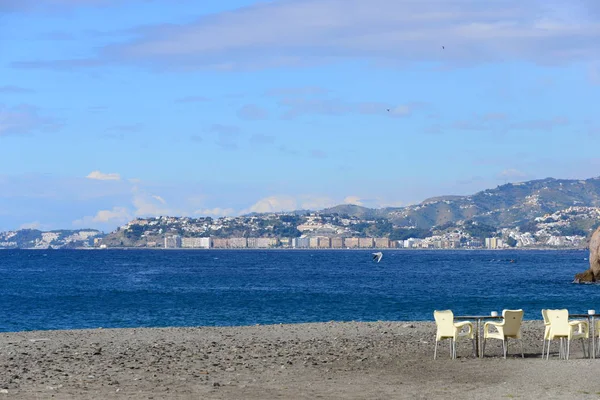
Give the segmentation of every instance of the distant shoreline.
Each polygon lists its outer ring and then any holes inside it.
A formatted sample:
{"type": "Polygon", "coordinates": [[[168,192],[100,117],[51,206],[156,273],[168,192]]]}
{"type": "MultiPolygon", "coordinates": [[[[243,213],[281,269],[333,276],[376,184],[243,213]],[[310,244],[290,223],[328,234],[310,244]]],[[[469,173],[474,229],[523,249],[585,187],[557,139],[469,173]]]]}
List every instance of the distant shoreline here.
{"type": "Polygon", "coordinates": [[[5,250],[18,250],[53,251],[58,250],[62,251],[77,250],[84,250],[88,251],[93,250],[101,251],[112,250],[136,250],[159,251],[258,251],[353,251],[381,251],[422,252],[426,251],[445,252],[460,252],[483,251],[499,252],[514,251],[537,251],[541,250],[548,251],[564,251],[568,250],[581,251],[589,251],[589,248],[573,248],[569,247],[561,248],[550,247],[530,248],[507,248],[497,249],[475,248],[464,248],[450,249],[432,248],[428,249],[416,248],[412,249],[402,248],[310,248],[207,248],[162,248],[140,247],[109,247],[105,248],[91,247],[82,247],[78,248],[0,248],[0,251],[5,250]]]}

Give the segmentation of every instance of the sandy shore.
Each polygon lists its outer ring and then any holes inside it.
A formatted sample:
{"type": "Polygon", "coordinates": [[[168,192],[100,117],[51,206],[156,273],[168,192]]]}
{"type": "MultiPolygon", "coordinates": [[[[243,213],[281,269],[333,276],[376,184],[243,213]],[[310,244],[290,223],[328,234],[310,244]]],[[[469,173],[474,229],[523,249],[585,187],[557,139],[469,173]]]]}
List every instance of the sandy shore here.
{"type": "Polygon", "coordinates": [[[472,358],[469,341],[458,346],[458,360],[450,361],[447,341],[440,348],[440,359],[433,361],[434,322],[329,323],[215,328],[109,329],[0,333],[0,399],[263,399],[426,399],[445,398],[482,399],[515,398],[592,399],[600,396],[600,360],[583,359],[580,345],[573,346],[571,360],[541,359],[543,325],[542,321],[526,321],[523,328],[525,359],[521,359],[518,345],[509,348],[509,360],[501,359],[500,341],[489,341],[484,360],[472,358]]]}

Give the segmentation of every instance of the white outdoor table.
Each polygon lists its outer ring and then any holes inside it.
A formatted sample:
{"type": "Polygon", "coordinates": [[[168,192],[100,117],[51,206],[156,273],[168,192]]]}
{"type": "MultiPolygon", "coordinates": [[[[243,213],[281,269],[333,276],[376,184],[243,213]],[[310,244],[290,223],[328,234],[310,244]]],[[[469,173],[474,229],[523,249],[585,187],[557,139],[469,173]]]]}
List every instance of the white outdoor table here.
{"type": "Polygon", "coordinates": [[[589,340],[591,340],[591,347],[588,340],[588,349],[591,348],[590,358],[595,358],[596,354],[595,343],[595,324],[594,322],[596,317],[600,317],[599,313],[594,314],[569,314],[569,317],[578,318],[586,318],[588,322],[589,328],[589,340]]]}
{"type": "Polygon", "coordinates": [[[470,316],[455,316],[454,319],[459,320],[476,320],[475,341],[476,339],[476,357],[482,358],[483,355],[481,347],[483,342],[480,340],[480,328],[483,329],[483,324],[480,323],[484,320],[489,319],[496,320],[504,318],[502,316],[480,315],[474,315],[470,316]]]}

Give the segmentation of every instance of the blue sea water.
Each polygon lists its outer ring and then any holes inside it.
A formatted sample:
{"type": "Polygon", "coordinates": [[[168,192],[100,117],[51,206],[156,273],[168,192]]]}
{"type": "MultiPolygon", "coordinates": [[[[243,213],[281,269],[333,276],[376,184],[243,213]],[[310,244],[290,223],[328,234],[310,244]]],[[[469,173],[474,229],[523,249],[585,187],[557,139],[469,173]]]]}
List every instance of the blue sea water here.
{"type": "Polygon", "coordinates": [[[330,321],[432,320],[433,309],[452,309],[457,314],[486,314],[494,310],[524,308],[526,319],[541,319],[541,308],[568,308],[571,313],[584,313],[591,308],[600,310],[600,285],[572,285],[574,274],[588,268],[588,251],[412,251],[386,250],[380,263],[372,262],[370,251],[336,250],[267,250],[209,250],[187,251],[113,250],[94,251],[76,250],[0,250],[0,331],[128,327],[201,326],[220,326],[330,321]]]}

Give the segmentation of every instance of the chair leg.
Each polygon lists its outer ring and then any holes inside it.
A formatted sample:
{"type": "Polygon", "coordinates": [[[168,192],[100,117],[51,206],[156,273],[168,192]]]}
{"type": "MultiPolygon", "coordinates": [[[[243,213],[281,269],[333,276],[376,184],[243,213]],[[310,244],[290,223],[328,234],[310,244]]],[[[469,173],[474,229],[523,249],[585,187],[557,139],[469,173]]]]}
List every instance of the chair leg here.
{"type": "Polygon", "coordinates": [[[567,340],[567,345],[566,360],[570,359],[569,358],[570,352],[570,340],[567,340]]]}
{"type": "Polygon", "coordinates": [[[544,357],[545,350],[546,344],[546,340],[544,337],[543,341],[543,345],[542,358],[544,357]]]}
{"type": "Polygon", "coordinates": [[[563,358],[564,348],[563,339],[561,336],[560,340],[559,355],[559,359],[561,359],[563,358]]]}
{"type": "Polygon", "coordinates": [[[454,358],[453,341],[454,343],[453,339],[450,339],[449,343],[450,347],[450,353],[451,359],[455,359],[454,358]]]}
{"type": "Polygon", "coordinates": [[[439,341],[438,343],[437,339],[435,343],[434,356],[434,360],[436,360],[437,356],[437,350],[439,341]]]}
{"type": "Polygon", "coordinates": [[[504,339],[503,342],[503,355],[504,359],[506,359],[507,353],[508,343],[507,339],[504,339]]]}
{"type": "MultiPolygon", "coordinates": [[[[544,354],[546,351],[546,339],[545,337],[543,341],[542,339],[542,358],[544,358],[544,354]]],[[[548,340],[548,344],[550,344],[550,340],[548,340]]]]}
{"type": "Polygon", "coordinates": [[[453,340],[452,349],[453,347],[453,359],[456,359],[457,357],[457,348],[456,350],[457,344],[455,340],[453,340]]]}
{"type": "Polygon", "coordinates": [[[523,343],[522,337],[520,340],[519,338],[521,350],[522,356],[522,358],[524,358],[523,343]]]}

